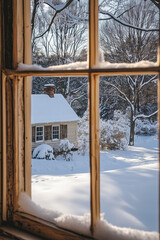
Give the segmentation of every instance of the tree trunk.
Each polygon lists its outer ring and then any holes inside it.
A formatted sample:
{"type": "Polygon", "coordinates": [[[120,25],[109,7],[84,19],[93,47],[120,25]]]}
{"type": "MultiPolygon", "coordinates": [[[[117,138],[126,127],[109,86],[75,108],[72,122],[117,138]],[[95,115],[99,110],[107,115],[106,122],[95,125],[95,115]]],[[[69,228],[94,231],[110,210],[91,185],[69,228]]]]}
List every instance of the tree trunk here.
{"type": "Polygon", "coordinates": [[[133,113],[131,110],[130,124],[130,131],[129,144],[130,146],[134,146],[134,132],[135,124],[135,120],[133,120],[133,113]]]}

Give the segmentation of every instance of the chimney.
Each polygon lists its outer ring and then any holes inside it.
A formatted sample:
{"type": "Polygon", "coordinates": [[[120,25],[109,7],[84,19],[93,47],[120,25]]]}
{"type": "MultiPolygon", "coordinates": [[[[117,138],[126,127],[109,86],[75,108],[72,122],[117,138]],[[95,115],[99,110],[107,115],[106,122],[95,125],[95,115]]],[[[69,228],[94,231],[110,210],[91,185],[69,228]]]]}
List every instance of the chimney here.
{"type": "Polygon", "coordinates": [[[54,84],[45,84],[44,87],[44,94],[46,94],[50,96],[48,97],[54,98],[55,87],[54,84]]]}

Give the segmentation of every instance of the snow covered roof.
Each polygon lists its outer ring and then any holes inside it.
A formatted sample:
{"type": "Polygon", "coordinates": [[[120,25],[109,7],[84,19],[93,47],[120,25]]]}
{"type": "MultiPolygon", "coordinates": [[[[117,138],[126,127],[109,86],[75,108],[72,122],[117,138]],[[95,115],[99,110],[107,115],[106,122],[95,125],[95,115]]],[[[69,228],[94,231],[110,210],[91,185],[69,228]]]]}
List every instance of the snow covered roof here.
{"type": "Polygon", "coordinates": [[[55,93],[54,98],[50,98],[48,95],[44,94],[32,94],[31,97],[31,124],[46,123],[53,123],[64,122],[77,121],[80,119],[79,118],[75,112],[70,106],[64,97],[60,94],[56,94],[55,93]]]}

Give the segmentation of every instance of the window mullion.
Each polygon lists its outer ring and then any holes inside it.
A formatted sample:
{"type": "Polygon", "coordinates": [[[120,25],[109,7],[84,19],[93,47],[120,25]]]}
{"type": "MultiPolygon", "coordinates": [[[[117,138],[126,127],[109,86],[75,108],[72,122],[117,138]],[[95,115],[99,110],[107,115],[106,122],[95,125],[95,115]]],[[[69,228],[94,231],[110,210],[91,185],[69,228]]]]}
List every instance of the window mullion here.
{"type": "Polygon", "coordinates": [[[7,168],[6,145],[6,95],[5,97],[6,89],[6,77],[3,73],[2,76],[2,148],[3,164],[2,162],[3,170],[2,168],[3,176],[2,184],[3,197],[2,201],[3,205],[2,208],[2,212],[3,216],[2,217],[3,221],[6,221],[7,217],[7,168]]]}
{"type": "MultiPolygon", "coordinates": [[[[24,115],[25,126],[25,130],[24,134],[25,140],[24,145],[25,143],[25,173],[24,171],[25,179],[25,191],[30,197],[31,195],[31,77],[28,76],[24,78],[24,106],[25,110],[24,115]]],[[[31,20],[30,1],[23,1],[24,25],[24,63],[26,64],[30,64],[32,63],[31,58],[31,20]]]]}
{"type": "Polygon", "coordinates": [[[89,78],[89,102],[90,124],[90,157],[91,189],[91,231],[93,232],[95,228],[96,221],[100,219],[100,187],[99,154],[99,77],[91,73],[94,66],[97,65],[98,61],[98,0],[90,0],[89,3],[89,67],[90,71],[89,78]]]}

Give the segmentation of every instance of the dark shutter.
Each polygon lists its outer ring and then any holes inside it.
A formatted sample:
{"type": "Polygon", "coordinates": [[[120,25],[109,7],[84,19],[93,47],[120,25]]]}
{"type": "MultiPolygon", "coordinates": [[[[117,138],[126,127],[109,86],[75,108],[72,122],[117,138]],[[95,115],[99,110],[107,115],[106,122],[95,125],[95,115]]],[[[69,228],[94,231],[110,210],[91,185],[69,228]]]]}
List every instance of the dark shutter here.
{"type": "Polygon", "coordinates": [[[64,139],[67,138],[67,125],[60,125],[60,139],[64,139]]]}
{"type": "Polygon", "coordinates": [[[52,126],[50,125],[48,126],[44,126],[44,140],[51,140],[52,128],[52,126]]]}
{"type": "Polygon", "coordinates": [[[35,127],[36,126],[32,127],[32,142],[35,142],[35,127]]]}

